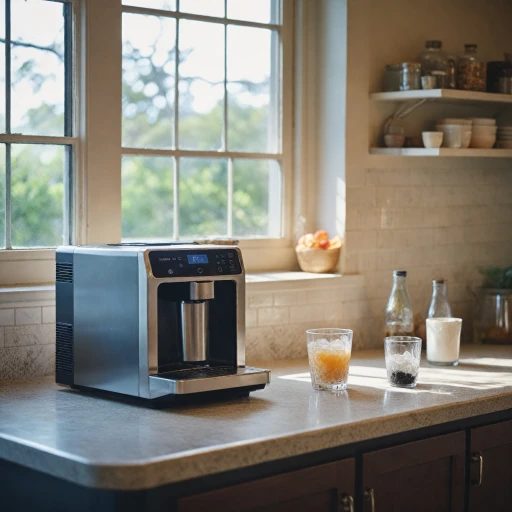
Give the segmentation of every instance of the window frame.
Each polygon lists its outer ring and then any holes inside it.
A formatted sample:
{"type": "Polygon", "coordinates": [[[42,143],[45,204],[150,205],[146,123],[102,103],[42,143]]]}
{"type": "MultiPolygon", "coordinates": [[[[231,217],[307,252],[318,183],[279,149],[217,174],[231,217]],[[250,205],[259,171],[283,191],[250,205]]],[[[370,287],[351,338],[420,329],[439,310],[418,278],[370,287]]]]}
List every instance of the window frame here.
{"type": "Polygon", "coordinates": [[[12,83],[10,75],[12,48],[8,48],[11,42],[10,25],[11,14],[9,4],[5,4],[6,23],[8,23],[5,40],[6,67],[8,74],[5,97],[6,103],[6,133],[0,133],[0,143],[6,145],[6,232],[5,236],[6,248],[0,250],[0,261],[8,261],[25,258],[27,252],[38,257],[42,251],[47,251],[47,247],[12,248],[11,233],[12,222],[11,181],[11,156],[12,144],[30,144],[58,146],[63,148],[67,156],[67,172],[64,176],[64,208],[63,239],[69,243],[73,240],[74,216],[75,205],[73,180],[78,145],[75,98],[73,94],[76,81],[75,72],[75,57],[76,51],[74,37],[74,0],[46,0],[56,3],[70,6],[65,15],[67,24],[64,34],[65,39],[64,70],[64,96],[63,101],[65,106],[64,125],[64,133],[60,135],[30,135],[12,132],[11,127],[11,87],[12,83]],[[7,257],[10,253],[14,258],[7,257]]]}
{"type": "MultiPolygon", "coordinates": [[[[73,151],[71,244],[96,244],[120,242],[122,229],[121,207],[122,115],[122,0],[56,0],[72,4],[73,64],[73,151]],[[91,56],[102,55],[102,59],[91,56]]],[[[247,271],[289,270],[296,268],[294,246],[293,219],[296,215],[294,163],[294,76],[295,0],[282,0],[282,126],[282,238],[246,238],[240,241],[247,271]]],[[[0,286],[30,285],[53,283],[55,248],[0,250],[0,286]],[[27,262],[31,268],[27,272],[27,262]]]]}

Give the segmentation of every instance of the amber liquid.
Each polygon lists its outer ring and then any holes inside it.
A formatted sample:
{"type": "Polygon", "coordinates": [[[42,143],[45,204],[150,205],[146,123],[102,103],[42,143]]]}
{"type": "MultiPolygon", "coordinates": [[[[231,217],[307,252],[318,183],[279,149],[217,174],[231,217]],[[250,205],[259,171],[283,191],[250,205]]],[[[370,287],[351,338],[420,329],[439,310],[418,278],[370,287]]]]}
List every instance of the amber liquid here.
{"type": "Polygon", "coordinates": [[[309,350],[309,359],[311,370],[314,379],[319,386],[324,387],[335,385],[346,382],[348,377],[350,357],[350,352],[329,349],[313,348],[309,350]]]}

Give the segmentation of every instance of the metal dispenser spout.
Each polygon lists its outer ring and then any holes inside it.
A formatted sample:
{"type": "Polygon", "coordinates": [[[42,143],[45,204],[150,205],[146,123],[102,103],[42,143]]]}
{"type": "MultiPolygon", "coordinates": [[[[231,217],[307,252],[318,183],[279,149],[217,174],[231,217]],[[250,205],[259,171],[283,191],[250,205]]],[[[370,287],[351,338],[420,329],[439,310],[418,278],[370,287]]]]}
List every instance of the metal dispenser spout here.
{"type": "Polygon", "coordinates": [[[181,301],[181,316],[182,338],[183,358],[184,362],[197,362],[206,361],[208,357],[208,305],[207,301],[214,299],[214,284],[211,280],[207,282],[194,282],[190,283],[190,301],[181,301]]]}

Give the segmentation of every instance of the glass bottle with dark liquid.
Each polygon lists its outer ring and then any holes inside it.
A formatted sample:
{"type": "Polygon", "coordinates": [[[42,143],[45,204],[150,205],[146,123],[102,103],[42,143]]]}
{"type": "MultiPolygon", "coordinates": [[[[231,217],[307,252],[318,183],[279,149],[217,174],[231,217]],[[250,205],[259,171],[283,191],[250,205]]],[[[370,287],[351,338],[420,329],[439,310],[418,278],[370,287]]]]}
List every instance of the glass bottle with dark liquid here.
{"type": "Polygon", "coordinates": [[[393,287],[385,309],[385,331],[386,337],[391,336],[414,336],[414,330],[413,311],[407,288],[406,277],[408,272],[401,270],[395,270],[393,273],[393,287]]]}

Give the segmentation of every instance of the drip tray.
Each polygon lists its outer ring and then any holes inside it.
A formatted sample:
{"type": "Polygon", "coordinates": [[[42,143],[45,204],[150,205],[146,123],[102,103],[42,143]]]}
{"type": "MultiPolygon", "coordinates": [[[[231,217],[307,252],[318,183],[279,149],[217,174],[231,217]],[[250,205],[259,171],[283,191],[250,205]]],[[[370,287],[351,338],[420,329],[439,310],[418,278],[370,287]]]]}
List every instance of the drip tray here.
{"type": "Polygon", "coordinates": [[[270,371],[251,367],[243,367],[239,368],[231,367],[203,367],[201,368],[193,368],[167,372],[155,375],[149,377],[150,391],[151,398],[155,398],[166,395],[173,394],[188,394],[243,387],[265,385],[270,382],[270,371]]]}
{"type": "MultiPolygon", "coordinates": [[[[228,367],[203,367],[199,368],[193,368],[171,371],[159,374],[157,377],[174,380],[186,380],[201,379],[213,377],[218,377],[230,375],[236,375],[238,368],[228,367]]],[[[245,368],[246,371],[249,368],[245,368]]]]}

